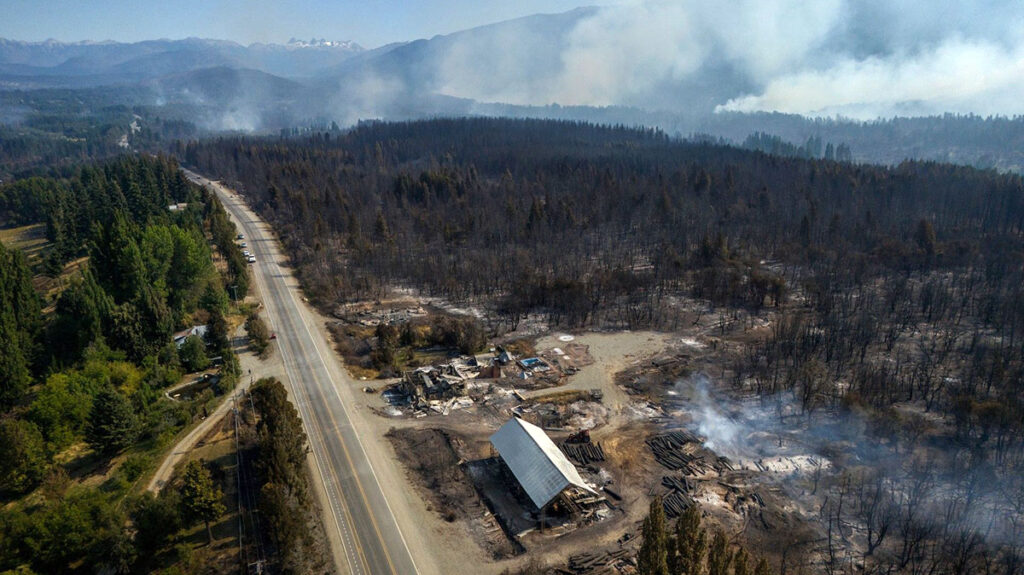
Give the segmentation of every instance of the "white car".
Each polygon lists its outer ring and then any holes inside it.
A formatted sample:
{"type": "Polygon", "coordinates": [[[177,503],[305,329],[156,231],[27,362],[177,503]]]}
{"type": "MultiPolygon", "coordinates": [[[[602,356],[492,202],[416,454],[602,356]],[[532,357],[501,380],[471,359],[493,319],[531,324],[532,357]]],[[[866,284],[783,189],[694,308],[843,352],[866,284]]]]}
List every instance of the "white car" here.
{"type": "Polygon", "coordinates": [[[251,255],[249,251],[247,250],[245,250],[242,252],[245,257],[249,257],[251,255]]]}
{"type": "Polygon", "coordinates": [[[256,262],[256,258],[253,256],[249,256],[248,259],[248,263],[254,263],[256,262]]]}
{"type": "Polygon", "coordinates": [[[243,248],[247,247],[247,243],[243,241],[244,242],[241,242],[240,246],[243,248]]]}

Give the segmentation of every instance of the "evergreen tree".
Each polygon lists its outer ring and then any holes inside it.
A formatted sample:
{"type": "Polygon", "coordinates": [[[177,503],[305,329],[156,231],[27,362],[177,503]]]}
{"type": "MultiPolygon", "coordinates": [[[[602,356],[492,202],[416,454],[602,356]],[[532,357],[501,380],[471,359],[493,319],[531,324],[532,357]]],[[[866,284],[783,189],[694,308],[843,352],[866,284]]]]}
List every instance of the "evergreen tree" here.
{"type": "Polygon", "coordinates": [[[107,389],[100,392],[95,398],[90,412],[86,435],[87,442],[94,449],[106,455],[111,455],[119,452],[133,444],[138,435],[139,428],[136,416],[129,400],[119,392],[107,389]]]}
{"type": "Polygon", "coordinates": [[[691,505],[683,513],[676,522],[675,536],[674,540],[676,552],[672,555],[673,561],[672,575],[700,575],[702,568],[707,547],[706,532],[701,526],[700,511],[696,505],[691,505]]]}
{"type": "Polygon", "coordinates": [[[642,526],[642,543],[637,558],[639,575],[668,575],[666,529],[666,523],[662,501],[660,497],[656,497],[650,505],[649,513],[642,526]]]}
{"type": "Polygon", "coordinates": [[[720,530],[716,530],[710,547],[708,552],[707,567],[708,575],[729,575],[728,572],[732,559],[732,554],[728,546],[728,541],[724,533],[720,530]]]}
{"type": "Polygon", "coordinates": [[[227,321],[223,313],[216,311],[212,311],[209,318],[205,338],[211,354],[215,356],[226,356],[230,351],[230,342],[228,330],[229,329],[227,321]]]}
{"type": "Polygon", "coordinates": [[[193,460],[186,465],[181,492],[181,501],[186,515],[194,521],[201,521],[205,524],[209,541],[212,545],[213,539],[211,527],[211,522],[222,516],[226,509],[222,502],[223,494],[213,483],[210,473],[201,461],[193,460]]]}
{"type": "Polygon", "coordinates": [[[36,343],[42,320],[39,301],[31,282],[32,275],[23,255],[19,252],[7,249],[0,245],[0,410],[10,407],[21,397],[31,382],[31,370],[35,353],[36,343]]]}
{"type": "Polygon", "coordinates": [[[81,277],[77,280],[61,294],[57,301],[54,319],[49,328],[50,351],[59,361],[68,364],[78,361],[88,346],[103,339],[105,331],[110,328],[113,303],[111,299],[97,282],[90,267],[83,270],[81,277]]]}

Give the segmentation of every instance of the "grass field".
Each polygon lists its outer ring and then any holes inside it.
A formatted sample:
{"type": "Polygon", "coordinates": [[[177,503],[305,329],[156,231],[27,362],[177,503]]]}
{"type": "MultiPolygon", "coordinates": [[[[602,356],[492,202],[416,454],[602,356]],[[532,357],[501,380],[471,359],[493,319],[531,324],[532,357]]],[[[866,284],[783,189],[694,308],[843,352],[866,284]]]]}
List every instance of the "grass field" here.
{"type": "Polygon", "coordinates": [[[55,277],[44,274],[43,263],[51,245],[46,236],[46,224],[39,223],[20,227],[0,229],[0,240],[6,247],[16,249],[24,253],[34,272],[33,284],[37,292],[43,296],[44,302],[44,314],[52,312],[57,298],[72,278],[76,276],[88,258],[84,257],[75,259],[67,263],[59,275],[55,277]]]}
{"type": "Polygon", "coordinates": [[[45,255],[50,243],[45,236],[46,228],[45,224],[40,223],[20,227],[0,229],[0,240],[6,247],[17,249],[24,253],[32,265],[39,263],[45,255]]]}

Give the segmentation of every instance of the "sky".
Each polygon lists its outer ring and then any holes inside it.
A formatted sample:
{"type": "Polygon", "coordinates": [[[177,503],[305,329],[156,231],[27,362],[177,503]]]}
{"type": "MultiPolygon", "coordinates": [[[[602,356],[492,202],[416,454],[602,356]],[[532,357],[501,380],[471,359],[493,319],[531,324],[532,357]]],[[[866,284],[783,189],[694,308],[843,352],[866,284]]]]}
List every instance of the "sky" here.
{"type": "MultiPolygon", "coordinates": [[[[60,41],[107,40],[130,42],[163,38],[175,39],[195,37],[231,40],[244,44],[259,42],[285,43],[292,37],[307,40],[314,37],[332,40],[352,40],[370,49],[392,42],[425,38],[531,14],[563,12],[580,6],[580,0],[104,0],[0,0],[0,37],[17,40],[38,41],[52,38],[60,41]]],[[[586,5],[599,5],[612,3],[599,0],[586,5]]]]}

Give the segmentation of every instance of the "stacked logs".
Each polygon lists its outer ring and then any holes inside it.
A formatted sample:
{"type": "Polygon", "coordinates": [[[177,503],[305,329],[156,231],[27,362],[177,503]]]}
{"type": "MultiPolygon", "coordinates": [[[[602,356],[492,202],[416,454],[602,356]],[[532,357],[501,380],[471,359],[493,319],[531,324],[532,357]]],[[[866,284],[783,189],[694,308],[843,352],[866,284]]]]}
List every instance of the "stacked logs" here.
{"type": "Polygon", "coordinates": [[[662,485],[670,489],[669,494],[664,497],[662,501],[666,516],[669,518],[674,518],[680,515],[690,506],[694,504],[693,500],[688,494],[691,489],[690,483],[687,479],[673,476],[664,476],[662,480],[662,485]]]}
{"type": "Polygon", "coordinates": [[[664,476],[662,480],[662,485],[672,490],[682,493],[687,493],[692,489],[686,478],[681,478],[673,476],[664,476]]]}
{"type": "Polygon", "coordinates": [[[662,499],[662,502],[666,517],[673,519],[683,514],[685,510],[694,504],[694,500],[687,495],[678,491],[674,490],[662,499]]]}
{"type": "Polygon", "coordinates": [[[586,553],[570,556],[569,561],[569,569],[571,573],[578,575],[595,575],[603,573],[615,573],[614,566],[619,562],[628,560],[631,552],[627,549],[618,549],[620,550],[609,551],[601,553],[586,553]]]}
{"type": "Polygon", "coordinates": [[[581,465],[587,465],[593,462],[605,461],[605,455],[603,449],[600,444],[584,443],[573,444],[571,443],[562,443],[560,447],[565,455],[576,462],[581,465]]]}
{"type": "Polygon", "coordinates": [[[700,457],[682,451],[683,447],[689,443],[699,443],[699,439],[685,431],[674,431],[655,436],[646,441],[647,445],[651,448],[657,461],[666,468],[673,470],[683,470],[686,474],[693,475],[699,470],[705,470],[707,467],[700,457]]]}

